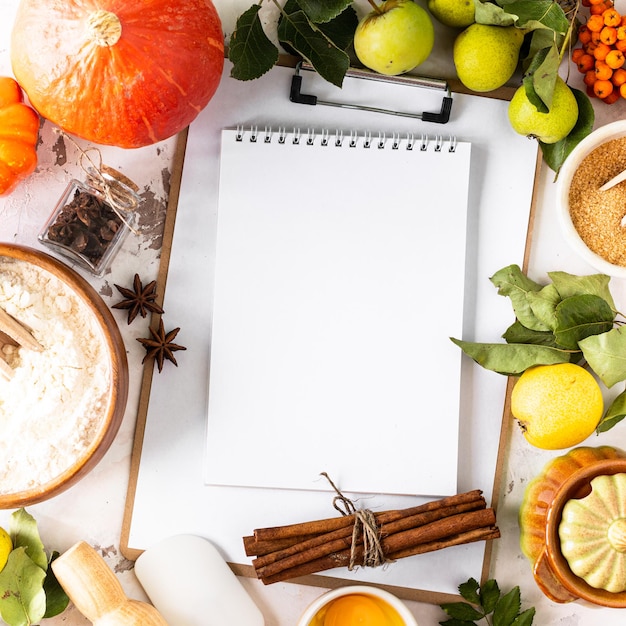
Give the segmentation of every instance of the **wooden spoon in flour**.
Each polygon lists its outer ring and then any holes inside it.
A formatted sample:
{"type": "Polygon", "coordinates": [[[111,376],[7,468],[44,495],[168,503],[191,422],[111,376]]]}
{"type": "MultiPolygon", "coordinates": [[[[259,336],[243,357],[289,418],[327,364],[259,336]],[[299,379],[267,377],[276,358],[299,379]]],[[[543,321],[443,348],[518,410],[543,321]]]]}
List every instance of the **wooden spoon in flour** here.
{"type": "MultiPolygon", "coordinates": [[[[0,332],[7,336],[21,347],[37,351],[44,350],[41,345],[32,335],[27,328],[9,314],[0,306],[0,332]]],[[[13,369],[5,360],[0,358],[0,371],[5,377],[10,378],[13,376],[13,369]]]]}

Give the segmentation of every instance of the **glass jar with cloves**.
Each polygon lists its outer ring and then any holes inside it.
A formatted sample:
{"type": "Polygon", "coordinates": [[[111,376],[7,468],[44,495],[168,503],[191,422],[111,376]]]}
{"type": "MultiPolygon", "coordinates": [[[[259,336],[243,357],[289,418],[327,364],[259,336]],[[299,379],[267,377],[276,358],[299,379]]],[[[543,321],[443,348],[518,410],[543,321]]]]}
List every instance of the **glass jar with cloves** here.
{"type": "Polygon", "coordinates": [[[126,237],[131,232],[136,233],[137,211],[141,198],[137,193],[138,189],[134,183],[112,168],[101,169],[87,168],[86,180],[82,181],[75,179],[71,180],[52,213],[38,236],[40,242],[98,277],[102,276],[110,266],[126,237]]]}

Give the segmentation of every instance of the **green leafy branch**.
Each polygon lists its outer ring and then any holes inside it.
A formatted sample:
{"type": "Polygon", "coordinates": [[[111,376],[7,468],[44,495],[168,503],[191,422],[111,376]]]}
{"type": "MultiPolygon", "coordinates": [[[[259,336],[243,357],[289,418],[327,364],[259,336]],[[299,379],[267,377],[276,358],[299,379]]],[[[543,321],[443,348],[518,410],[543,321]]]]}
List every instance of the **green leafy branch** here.
{"type": "MultiPolygon", "coordinates": [[[[498,294],[510,298],[517,319],[502,335],[506,343],[487,343],[469,342],[451,338],[467,355],[484,368],[508,376],[518,376],[531,366],[571,362],[585,365],[591,369],[608,389],[626,379],[626,330],[622,314],[617,311],[609,287],[610,277],[603,274],[577,276],[563,272],[547,273],[552,282],[542,285],[525,276],[517,265],[511,265],[496,272],[490,280],[498,289],[498,294]]],[[[608,431],[626,416],[626,390],[617,396],[606,411],[597,428],[598,433],[608,431]]]]}
{"type": "MultiPolygon", "coordinates": [[[[528,41],[527,52],[521,60],[523,72],[522,83],[529,101],[541,112],[547,113],[550,108],[560,65],[564,57],[571,49],[579,24],[578,14],[580,6],[579,0],[570,3],[566,12],[559,2],[551,0],[501,0],[489,1],[475,0],[476,9],[475,16],[477,22],[502,26],[514,26],[523,30],[527,36],[528,41]]],[[[539,143],[543,157],[547,164],[557,175],[564,161],[578,143],[591,132],[595,119],[593,107],[587,94],[577,89],[572,89],[578,105],[578,122],[568,136],[554,144],[539,143]]]]}
{"type": "Polygon", "coordinates": [[[0,614],[4,622],[10,626],[29,626],[33,624],[39,624],[42,619],[52,617],[63,612],[69,603],[69,599],[56,579],[50,565],[59,554],[55,551],[48,557],[38,531],[35,519],[22,508],[11,514],[9,532],[13,546],[5,566],[0,572],[0,614]]]}
{"type": "MultiPolygon", "coordinates": [[[[523,84],[529,99],[540,111],[547,112],[551,105],[559,67],[574,38],[579,23],[578,18],[579,0],[567,0],[574,3],[566,13],[560,4],[566,0],[475,0],[475,22],[499,26],[515,26],[523,31],[527,41],[521,61],[523,72],[523,84]]],[[[275,33],[278,43],[287,51],[309,62],[321,77],[336,86],[341,87],[346,73],[352,63],[356,61],[352,46],[358,19],[352,0],[288,0],[282,7],[277,0],[264,0],[274,3],[280,12],[275,33]]],[[[252,6],[239,17],[229,45],[229,58],[234,65],[230,76],[243,81],[257,79],[271,69],[279,60],[280,50],[266,34],[260,16],[262,1],[252,6]]],[[[555,144],[539,143],[544,159],[549,167],[558,174],[561,166],[574,147],[591,132],[594,122],[594,111],[587,94],[577,89],[572,89],[577,101],[579,112],[577,124],[568,136],[555,144]]]]}
{"type": "Polygon", "coordinates": [[[497,582],[493,579],[486,581],[481,587],[475,579],[471,578],[459,586],[459,593],[467,602],[456,602],[439,605],[452,618],[438,623],[442,625],[453,626],[476,626],[476,622],[484,620],[492,626],[531,626],[536,612],[534,607],[521,611],[521,594],[518,585],[502,596],[497,582]]]}
{"type": "MultiPolygon", "coordinates": [[[[358,22],[351,0],[287,0],[283,8],[274,0],[280,11],[276,34],[279,42],[286,50],[294,52],[308,61],[325,80],[340,87],[350,64],[349,51],[358,22]]],[[[265,33],[259,14],[262,2],[252,6],[239,17],[229,45],[229,59],[233,62],[232,77],[241,80],[256,79],[268,71],[279,61],[279,50],[265,33]]]]}
{"type": "Polygon", "coordinates": [[[527,52],[521,59],[524,72],[523,83],[528,99],[540,112],[547,113],[550,109],[559,67],[576,27],[578,4],[568,16],[558,2],[551,0],[498,0],[486,2],[476,0],[475,18],[478,23],[502,26],[513,26],[522,30],[528,37],[527,52]]]}

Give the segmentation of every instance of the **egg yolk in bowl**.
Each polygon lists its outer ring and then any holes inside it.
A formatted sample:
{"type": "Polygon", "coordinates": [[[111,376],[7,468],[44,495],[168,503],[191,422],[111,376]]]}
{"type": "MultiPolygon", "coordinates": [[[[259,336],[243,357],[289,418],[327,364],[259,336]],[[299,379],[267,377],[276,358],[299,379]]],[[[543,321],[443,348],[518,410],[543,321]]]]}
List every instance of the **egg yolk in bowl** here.
{"type": "Polygon", "coordinates": [[[311,626],[405,626],[405,622],[396,611],[387,603],[373,596],[358,594],[351,594],[337,598],[321,609],[311,622],[311,626]]]}

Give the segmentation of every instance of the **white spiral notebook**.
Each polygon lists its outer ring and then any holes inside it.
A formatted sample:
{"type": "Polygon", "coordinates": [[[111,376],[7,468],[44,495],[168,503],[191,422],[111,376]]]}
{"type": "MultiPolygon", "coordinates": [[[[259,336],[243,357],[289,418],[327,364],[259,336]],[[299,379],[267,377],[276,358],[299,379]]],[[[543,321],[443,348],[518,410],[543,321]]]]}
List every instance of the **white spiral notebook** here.
{"type": "Polygon", "coordinates": [[[344,491],[438,496],[457,493],[461,352],[448,338],[463,335],[468,197],[471,144],[454,138],[325,130],[241,127],[222,131],[213,320],[210,362],[205,470],[206,484],[308,490],[330,489],[319,473],[326,472],[344,491]]]}

